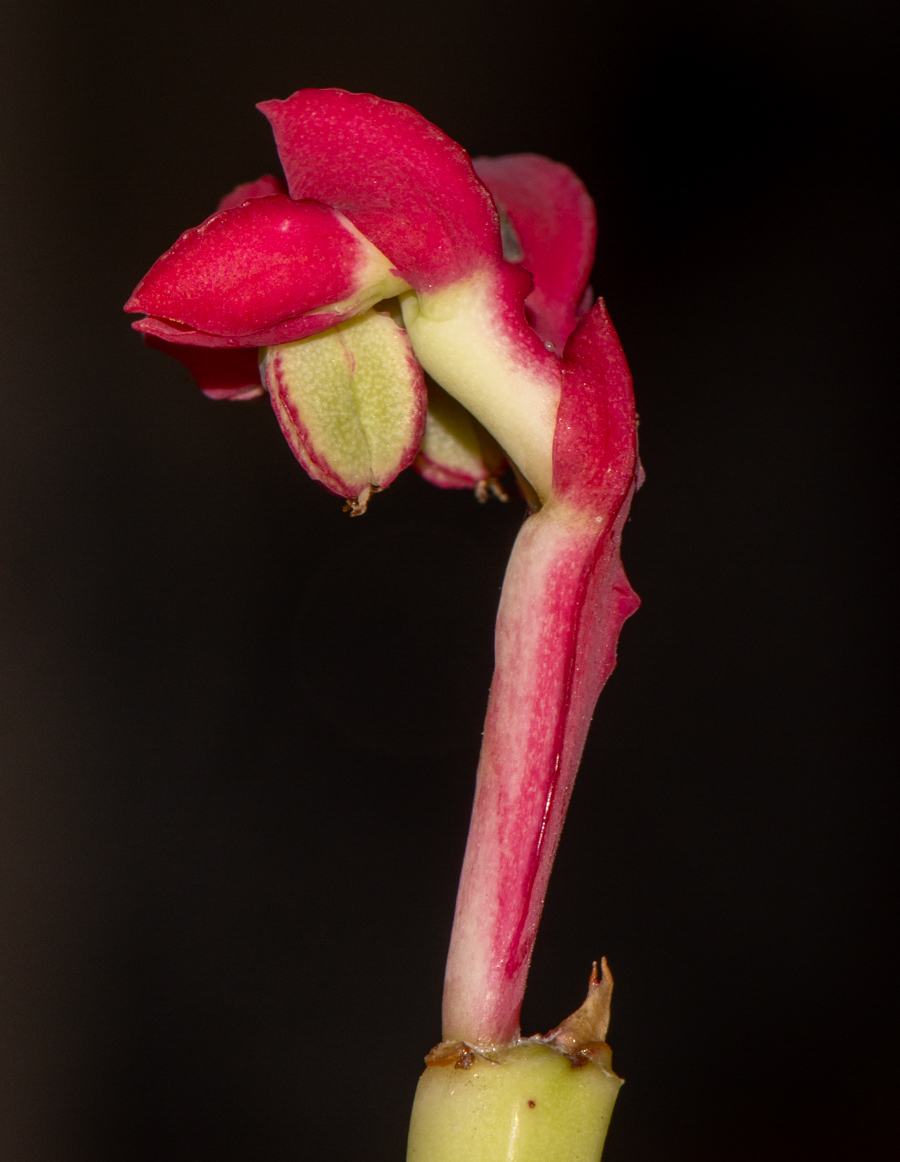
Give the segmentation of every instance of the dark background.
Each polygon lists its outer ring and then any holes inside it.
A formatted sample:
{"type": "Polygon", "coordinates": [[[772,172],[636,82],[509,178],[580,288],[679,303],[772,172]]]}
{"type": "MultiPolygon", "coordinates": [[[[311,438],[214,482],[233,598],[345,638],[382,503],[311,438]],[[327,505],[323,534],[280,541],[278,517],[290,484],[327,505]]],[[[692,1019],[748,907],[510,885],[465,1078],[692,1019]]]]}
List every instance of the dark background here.
{"type": "Polygon", "coordinates": [[[895,786],[889,720],[896,603],[888,545],[894,455],[896,206],[891,184],[898,7],[855,0],[402,4],[271,0],[263,7],[186,0],[138,6],[7,1],[0,16],[3,392],[0,444],[0,952],[0,1158],[5,1162],[243,1162],[399,1160],[421,1055],[438,1039],[441,978],[491,665],[491,628],[503,567],[523,511],[437,491],[409,472],[355,522],[294,463],[266,403],[214,405],[130,331],[120,306],[155,257],[234,185],[278,165],[257,101],[329,84],[409,102],[476,154],[537,150],[573,165],[597,199],[601,226],[595,285],[606,298],[635,372],[647,480],[626,533],[625,563],[645,606],[623,631],[619,667],[600,702],[549,897],[524,1014],[525,1032],[545,1030],[580,1001],[591,959],[605,952],[618,980],[611,1038],[624,1087],[605,1156],[608,1162],[883,1159],[896,1158],[895,786]]]}

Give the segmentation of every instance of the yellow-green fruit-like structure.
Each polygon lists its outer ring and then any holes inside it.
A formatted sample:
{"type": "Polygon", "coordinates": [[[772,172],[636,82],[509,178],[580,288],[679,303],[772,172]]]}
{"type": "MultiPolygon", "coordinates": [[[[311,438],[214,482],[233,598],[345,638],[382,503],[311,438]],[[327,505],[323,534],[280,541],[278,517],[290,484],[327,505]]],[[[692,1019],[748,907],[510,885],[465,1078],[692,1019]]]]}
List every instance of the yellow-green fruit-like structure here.
{"type": "Polygon", "coordinates": [[[489,1052],[470,1051],[461,1045],[458,1055],[444,1054],[439,1063],[429,1064],[419,1081],[410,1126],[407,1162],[598,1162],[621,1081],[612,1070],[611,1053],[607,1044],[598,1042],[574,1056],[536,1039],[489,1052]]]}

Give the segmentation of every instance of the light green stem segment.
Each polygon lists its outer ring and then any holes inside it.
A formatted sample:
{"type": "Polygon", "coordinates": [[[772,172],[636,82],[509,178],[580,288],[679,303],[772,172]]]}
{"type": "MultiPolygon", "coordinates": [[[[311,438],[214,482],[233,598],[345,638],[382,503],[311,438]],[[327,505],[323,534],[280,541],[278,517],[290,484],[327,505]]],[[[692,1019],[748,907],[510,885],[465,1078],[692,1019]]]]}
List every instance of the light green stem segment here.
{"type": "Polygon", "coordinates": [[[598,1162],[621,1080],[613,1073],[608,1045],[598,1046],[589,1058],[574,1058],[541,1042],[525,1042],[484,1055],[473,1055],[468,1069],[452,1065],[429,1065],[418,1084],[410,1127],[407,1162],[598,1162]]]}

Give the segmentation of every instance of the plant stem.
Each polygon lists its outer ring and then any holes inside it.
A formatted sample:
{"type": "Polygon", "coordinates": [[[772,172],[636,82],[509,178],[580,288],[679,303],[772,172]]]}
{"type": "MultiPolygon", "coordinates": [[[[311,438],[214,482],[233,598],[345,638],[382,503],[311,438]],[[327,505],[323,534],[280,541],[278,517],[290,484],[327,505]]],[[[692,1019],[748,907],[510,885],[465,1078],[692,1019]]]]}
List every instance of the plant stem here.
{"type": "Polygon", "coordinates": [[[505,580],[497,619],[495,671],[490,696],[469,835],[462,872],[446,973],[443,1015],[443,1039],[487,1047],[512,1044],[519,1036],[519,1016],[530,960],[551,869],[595,701],[615,662],[615,644],[621,624],[637,604],[618,562],[618,543],[630,495],[609,527],[602,528],[595,519],[553,501],[527,520],[515,544],[505,580]]]}
{"type": "Polygon", "coordinates": [[[410,1129],[407,1162],[599,1162],[612,1110],[622,1081],[612,1072],[608,1046],[599,1046],[591,1059],[573,1060],[564,1053],[540,1042],[527,1042],[475,1058],[467,1065],[429,1066],[419,1081],[410,1129]]]}

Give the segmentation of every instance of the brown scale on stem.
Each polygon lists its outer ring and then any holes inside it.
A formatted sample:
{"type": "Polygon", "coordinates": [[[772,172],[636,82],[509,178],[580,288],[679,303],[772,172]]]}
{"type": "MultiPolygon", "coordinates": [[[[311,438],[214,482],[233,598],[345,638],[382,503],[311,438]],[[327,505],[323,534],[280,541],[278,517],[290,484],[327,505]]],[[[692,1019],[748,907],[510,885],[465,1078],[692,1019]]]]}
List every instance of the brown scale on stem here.
{"type": "Polygon", "coordinates": [[[500,1064],[491,1055],[462,1041],[450,1041],[440,1043],[431,1050],[425,1058],[426,1065],[433,1067],[443,1067],[452,1066],[457,1069],[469,1070],[476,1056],[493,1064],[500,1064]]]}
{"type": "MultiPolygon", "coordinates": [[[[609,1024],[613,980],[605,958],[601,959],[600,974],[594,961],[585,1002],[545,1037],[530,1038],[560,1050],[568,1056],[575,1067],[580,1067],[592,1061],[611,1071],[611,1051],[605,1040],[609,1024]]],[[[490,1054],[463,1041],[444,1041],[434,1047],[425,1058],[426,1065],[433,1067],[451,1067],[468,1070],[476,1057],[499,1064],[490,1054]]]]}
{"type": "Polygon", "coordinates": [[[588,988],[588,994],[583,1004],[543,1039],[546,1043],[561,1049],[573,1058],[581,1058],[581,1063],[598,1055],[604,1057],[610,1052],[605,1043],[610,1017],[610,1010],[613,982],[605,957],[601,961],[601,973],[598,978],[597,964],[594,962],[588,988]]]}

